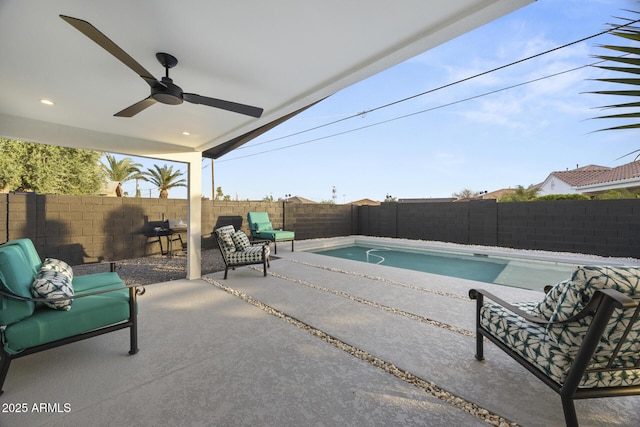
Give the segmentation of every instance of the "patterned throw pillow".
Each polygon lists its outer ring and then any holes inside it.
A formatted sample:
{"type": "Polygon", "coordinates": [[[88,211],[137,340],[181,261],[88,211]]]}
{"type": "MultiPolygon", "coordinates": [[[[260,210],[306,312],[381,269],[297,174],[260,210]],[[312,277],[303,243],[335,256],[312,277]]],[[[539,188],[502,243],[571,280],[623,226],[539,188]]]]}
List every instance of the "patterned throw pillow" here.
{"type": "MultiPolygon", "coordinates": [[[[44,268],[39,271],[32,285],[31,291],[33,296],[37,298],[43,298],[52,299],[70,297],[74,295],[72,280],[68,274],[44,268]]],[[[67,311],[71,309],[72,299],[57,301],[45,301],[44,304],[51,308],[63,310],[67,311]]]]}
{"type": "Polygon", "coordinates": [[[251,246],[251,244],[247,236],[243,231],[239,230],[238,230],[232,235],[232,239],[235,245],[236,250],[239,251],[243,251],[247,248],[251,246]]]}
{"type": "Polygon", "coordinates": [[[628,296],[632,296],[640,294],[640,268],[627,266],[616,267],[600,266],[579,266],[574,272],[568,286],[559,298],[551,320],[556,321],[564,321],[577,314],[583,309],[593,296],[596,290],[609,288],[615,289],[628,296]]]}
{"type": "Polygon", "coordinates": [[[222,249],[227,253],[231,253],[235,252],[235,245],[232,237],[235,232],[234,226],[230,225],[228,226],[224,226],[219,228],[215,231],[222,246],[222,249]]]}
{"type": "Polygon", "coordinates": [[[71,266],[64,261],[52,258],[46,258],[42,264],[41,269],[51,270],[59,272],[68,275],[71,280],[73,279],[73,272],[71,266]]]}
{"type": "MultiPolygon", "coordinates": [[[[579,313],[586,305],[598,289],[615,289],[630,297],[640,295],[640,267],[620,267],[582,266],[577,268],[567,286],[558,298],[558,303],[550,320],[555,322],[564,321],[579,313]]],[[[569,351],[575,351],[582,341],[591,321],[591,316],[579,321],[560,325],[547,325],[547,331],[550,337],[559,345],[569,351]]],[[[602,350],[610,350],[616,345],[620,338],[620,329],[629,322],[629,318],[621,323],[622,318],[628,315],[619,313],[614,315],[604,335],[604,340],[609,342],[602,342],[596,353],[602,350]]]]}
{"type": "Polygon", "coordinates": [[[543,299],[532,311],[533,314],[539,317],[542,317],[547,320],[551,319],[553,315],[559,300],[562,295],[570,284],[570,280],[566,280],[557,284],[547,293],[543,299]]]}

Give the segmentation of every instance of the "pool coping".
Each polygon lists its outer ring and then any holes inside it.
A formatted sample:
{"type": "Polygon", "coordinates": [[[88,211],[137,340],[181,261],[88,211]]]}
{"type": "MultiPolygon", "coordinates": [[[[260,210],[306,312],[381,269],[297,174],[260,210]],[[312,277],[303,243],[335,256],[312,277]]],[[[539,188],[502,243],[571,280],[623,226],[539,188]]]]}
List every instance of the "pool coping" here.
{"type": "Polygon", "coordinates": [[[397,238],[352,235],[346,236],[296,241],[296,250],[310,252],[332,249],[354,245],[384,247],[392,249],[423,251],[428,250],[450,252],[471,255],[479,254],[496,257],[502,257],[525,260],[580,265],[636,266],[640,268],[640,258],[607,257],[587,254],[578,254],[567,252],[555,252],[547,251],[460,244],[455,243],[397,238]]]}

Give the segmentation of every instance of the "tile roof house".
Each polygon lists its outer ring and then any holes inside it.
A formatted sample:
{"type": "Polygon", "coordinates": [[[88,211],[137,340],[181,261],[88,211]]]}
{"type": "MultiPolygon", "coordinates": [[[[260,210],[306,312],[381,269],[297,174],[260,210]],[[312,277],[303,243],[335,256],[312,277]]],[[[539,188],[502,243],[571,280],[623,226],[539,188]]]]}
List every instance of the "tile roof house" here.
{"type": "Polygon", "coordinates": [[[347,203],[351,205],[364,206],[377,206],[381,204],[379,201],[377,201],[370,199],[366,198],[358,200],[347,203]]]}
{"type": "Polygon", "coordinates": [[[286,199],[285,198],[285,202],[292,203],[304,203],[311,204],[318,203],[314,201],[300,196],[293,196],[286,199]]]}
{"type": "Polygon", "coordinates": [[[613,168],[595,165],[589,165],[571,170],[564,171],[552,172],[540,186],[539,196],[551,194],[571,194],[576,193],[590,196],[600,194],[612,189],[627,189],[631,191],[640,190],[640,161],[636,161],[613,168]]]}

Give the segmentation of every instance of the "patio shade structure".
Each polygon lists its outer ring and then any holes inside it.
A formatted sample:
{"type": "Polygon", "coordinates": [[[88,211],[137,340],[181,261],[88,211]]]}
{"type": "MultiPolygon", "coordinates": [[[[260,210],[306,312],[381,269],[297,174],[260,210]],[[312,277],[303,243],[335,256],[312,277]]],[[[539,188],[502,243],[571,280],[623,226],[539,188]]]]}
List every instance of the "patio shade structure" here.
{"type": "Polygon", "coordinates": [[[188,278],[200,278],[200,239],[201,157],[218,158],[288,118],[344,88],[524,6],[534,0],[451,0],[355,1],[246,0],[241,2],[196,0],[143,0],[132,2],[121,0],[61,0],[53,2],[30,0],[4,0],[0,5],[0,42],[3,64],[0,70],[0,137],[188,163],[188,278]],[[160,81],[166,71],[155,56],[165,51],[179,60],[170,75],[180,87],[198,94],[263,108],[260,118],[188,102],[177,105],[156,104],[132,117],[118,117],[113,115],[149,96],[149,85],[106,50],[59,16],[62,15],[88,21],[160,81]],[[53,101],[52,107],[39,103],[42,98],[53,101]]]}

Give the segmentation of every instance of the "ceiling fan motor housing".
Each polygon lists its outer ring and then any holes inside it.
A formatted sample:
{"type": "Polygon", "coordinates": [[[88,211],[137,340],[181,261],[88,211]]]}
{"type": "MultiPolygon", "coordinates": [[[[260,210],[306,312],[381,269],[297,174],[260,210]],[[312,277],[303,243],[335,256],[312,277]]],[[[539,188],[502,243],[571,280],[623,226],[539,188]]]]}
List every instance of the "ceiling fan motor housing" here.
{"type": "Polygon", "coordinates": [[[157,85],[151,88],[151,97],[157,101],[166,104],[173,105],[177,105],[183,103],[183,92],[181,88],[173,83],[171,78],[167,77],[163,77],[161,80],[163,85],[157,85]]]}

